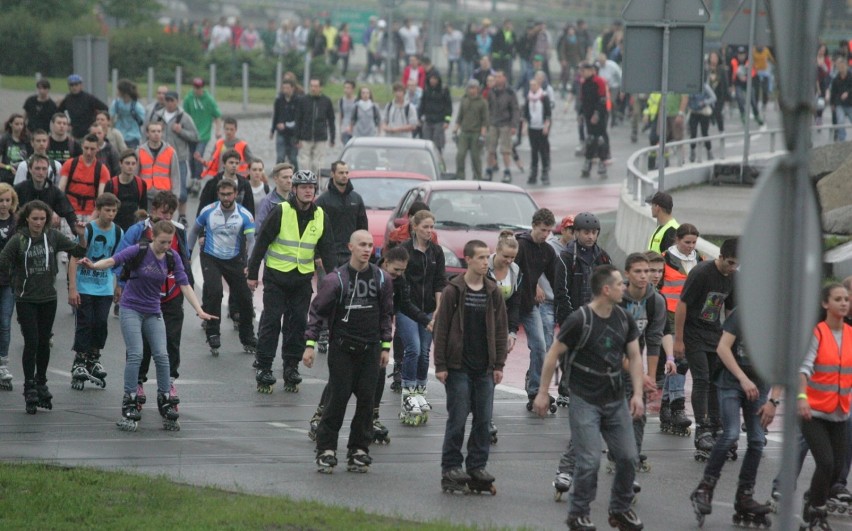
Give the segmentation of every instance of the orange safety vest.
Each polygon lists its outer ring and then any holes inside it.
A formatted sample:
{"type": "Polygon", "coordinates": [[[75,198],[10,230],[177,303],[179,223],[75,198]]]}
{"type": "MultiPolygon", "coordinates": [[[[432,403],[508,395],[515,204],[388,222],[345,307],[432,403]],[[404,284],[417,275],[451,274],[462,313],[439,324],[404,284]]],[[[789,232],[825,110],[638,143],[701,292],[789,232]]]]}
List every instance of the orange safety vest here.
{"type": "Polygon", "coordinates": [[[172,191],[172,182],[170,173],[172,158],[177,155],[173,147],[169,145],[164,145],[154,160],[151,156],[151,153],[145,149],[138,149],[138,154],[140,167],[139,172],[139,177],[146,183],[149,190],[154,189],[165,191],[172,191]]]}
{"type": "Polygon", "coordinates": [[[814,372],[808,381],[806,392],[811,409],[821,412],[831,414],[839,408],[845,413],[849,413],[852,394],[852,326],[843,324],[841,348],[839,349],[832,332],[824,320],[815,327],[814,334],[818,341],[817,355],[814,361],[814,372]]]}
{"type": "MultiPolygon", "coordinates": [[[[670,262],[673,259],[677,260],[677,257],[670,257],[668,251],[662,254],[665,258],[663,282],[660,292],[664,297],[666,301],[666,307],[669,312],[675,312],[679,299],[688,275],[681,271],[679,262],[677,270],[670,262]]],[[[700,255],[697,260],[701,262],[700,255]]]]}
{"type": "MultiPolygon", "coordinates": [[[[210,163],[202,174],[202,178],[217,175],[220,170],[222,151],[224,147],[224,139],[220,139],[216,142],[210,163]]],[[[245,151],[247,147],[247,143],[240,139],[233,147],[239,154],[242,162],[237,169],[237,173],[244,175],[248,175],[249,166],[246,160],[245,151]]]]}

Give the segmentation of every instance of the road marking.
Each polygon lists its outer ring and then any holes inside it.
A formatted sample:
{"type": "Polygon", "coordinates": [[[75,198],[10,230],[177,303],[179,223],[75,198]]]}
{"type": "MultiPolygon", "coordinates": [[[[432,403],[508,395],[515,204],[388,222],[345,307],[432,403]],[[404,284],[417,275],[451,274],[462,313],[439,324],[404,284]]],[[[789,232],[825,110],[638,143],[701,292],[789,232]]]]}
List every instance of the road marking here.
{"type": "Polygon", "coordinates": [[[306,430],[301,428],[297,428],[285,423],[279,422],[268,422],[267,424],[277,428],[281,428],[301,434],[308,434],[310,430],[306,430]]]}

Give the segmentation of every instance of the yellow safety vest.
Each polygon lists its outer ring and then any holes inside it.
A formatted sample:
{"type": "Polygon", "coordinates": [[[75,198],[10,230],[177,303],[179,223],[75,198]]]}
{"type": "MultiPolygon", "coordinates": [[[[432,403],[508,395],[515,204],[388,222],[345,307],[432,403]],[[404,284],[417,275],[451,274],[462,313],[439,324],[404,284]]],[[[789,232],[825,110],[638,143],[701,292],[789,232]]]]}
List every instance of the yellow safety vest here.
{"type": "Polygon", "coordinates": [[[324,216],[322,208],[317,207],[313,218],[307,225],[301,236],[299,234],[299,227],[296,210],[287,202],[281,203],[282,209],[281,227],[277,238],[269,247],[266,254],[266,267],[284,272],[288,272],[298,268],[299,273],[312,274],[315,270],[314,260],[317,243],[324,231],[324,216]]]}
{"type": "Polygon", "coordinates": [[[661,254],[668,249],[661,249],[660,247],[663,237],[667,231],[671,228],[677,229],[679,227],[679,223],[672,217],[665,225],[658,227],[652,235],[649,241],[648,248],[650,250],[661,254]]]}

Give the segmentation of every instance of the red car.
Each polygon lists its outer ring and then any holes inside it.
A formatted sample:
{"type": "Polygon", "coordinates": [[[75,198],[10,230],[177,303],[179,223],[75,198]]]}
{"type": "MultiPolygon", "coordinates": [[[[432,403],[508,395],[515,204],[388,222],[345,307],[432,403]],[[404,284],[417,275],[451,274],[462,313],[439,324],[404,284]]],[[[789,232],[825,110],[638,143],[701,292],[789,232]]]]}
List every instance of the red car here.
{"type": "Polygon", "coordinates": [[[521,231],[530,229],[532,217],[538,206],[531,196],[523,189],[514,185],[483,181],[429,181],[417,184],[403,196],[392,213],[385,230],[385,237],[395,228],[409,222],[406,214],[413,201],[424,201],[436,217],[435,229],[438,235],[438,241],[443,249],[447,274],[451,276],[464,272],[466,267],[462,250],[468,241],[476,239],[484,241],[493,250],[496,245],[498,235],[503,230],[521,231]]]}
{"type": "Polygon", "coordinates": [[[373,237],[376,253],[379,257],[385,241],[385,230],[392,213],[400,198],[417,185],[430,180],[426,175],[416,173],[396,171],[366,170],[352,170],[349,176],[355,191],[363,198],[369,222],[369,230],[373,237]]]}

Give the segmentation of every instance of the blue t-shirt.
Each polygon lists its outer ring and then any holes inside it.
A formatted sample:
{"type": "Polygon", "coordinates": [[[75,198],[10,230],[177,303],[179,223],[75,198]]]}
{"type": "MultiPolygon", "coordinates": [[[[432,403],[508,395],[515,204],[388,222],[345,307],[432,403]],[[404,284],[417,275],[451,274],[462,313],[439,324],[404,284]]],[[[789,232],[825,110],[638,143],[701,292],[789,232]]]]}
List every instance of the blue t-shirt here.
{"type": "MultiPolygon", "coordinates": [[[[106,258],[112,257],[123,235],[122,229],[113,223],[111,227],[105,230],[99,228],[96,221],[92,221],[87,224],[87,236],[89,240],[86,256],[93,262],[106,258]]],[[[78,266],[76,277],[78,293],[82,295],[103,296],[112,296],[114,291],[114,272],[112,268],[105,270],[92,270],[78,266]]]]}
{"type": "Polygon", "coordinates": [[[250,234],[255,232],[255,226],[254,219],[250,212],[239,204],[234,203],[234,209],[226,219],[219,200],[204,208],[196,219],[196,224],[205,229],[206,237],[203,252],[216,258],[224,260],[228,260],[240,255],[242,242],[241,234],[250,234]]]}
{"type": "Polygon", "coordinates": [[[144,120],[145,114],[145,110],[141,103],[132,100],[126,103],[118,97],[113,102],[109,110],[110,116],[115,118],[115,127],[122,135],[125,141],[137,140],[142,141],[141,126],[131,112],[132,108],[139,120],[144,120]]]}

